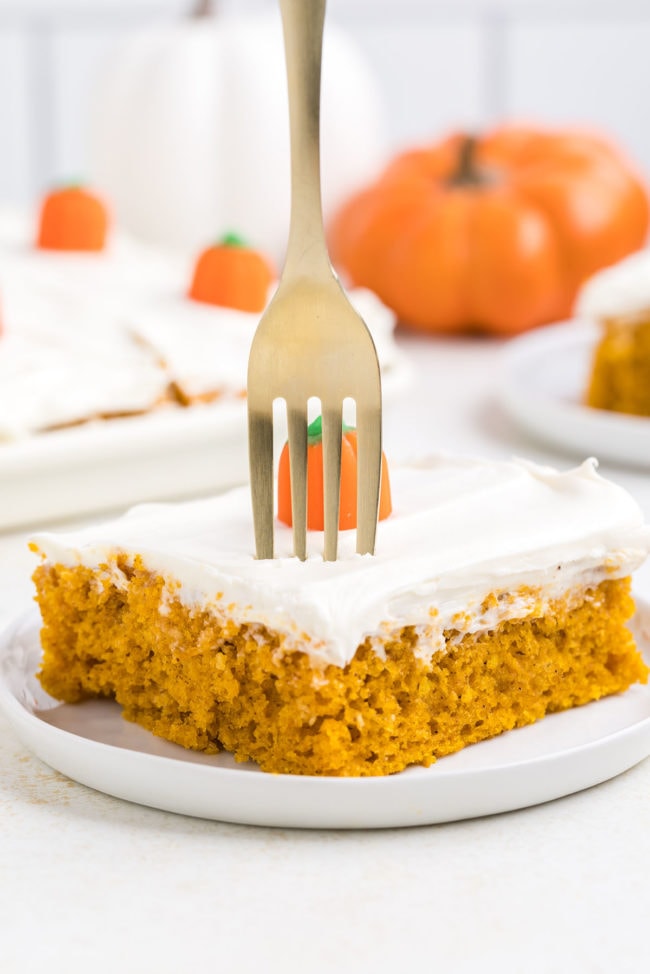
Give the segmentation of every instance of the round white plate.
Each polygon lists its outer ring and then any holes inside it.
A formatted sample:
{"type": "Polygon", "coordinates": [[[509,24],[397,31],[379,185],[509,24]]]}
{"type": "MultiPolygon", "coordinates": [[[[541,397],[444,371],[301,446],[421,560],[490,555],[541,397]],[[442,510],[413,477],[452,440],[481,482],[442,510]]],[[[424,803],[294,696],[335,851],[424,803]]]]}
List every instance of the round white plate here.
{"type": "Polygon", "coordinates": [[[650,467],[650,419],[600,410],[585,406],[582,401],[589,377],[593,352],[598,336],[597,325],[586,322],[563,322],[527,334],[510,342],[505,349],[504,374],[501,389],[501,398],[505,408],[517,424],[542,440],[583,457],[592,455],[600,459],[642,467],[650,467]]]}
{"type": "MultiPolygon", "coordinates": [[[[255,825],[308,828],[374,828],[422,825],[482,816],[542,803],[589,787],[620,774],[650,754],[650,687],[636,685],[624,693],[574,710],[549,716],[535,725],[512,731],[440,760],[430,768],[414,768],[392,776],[380,778],[324,778],[266,774],[251,764],[237,765],[229,755],[206,756],[163,741],[122,719],[119,706],[103,700],[63,706],[45,694],[34,675],[40,663],[39,614],[32,608],[0,637],[0,705],[21,741],[44,762],[71,778],[105,793],[140,804],[197,817],[255,825]]],[[[633,627],[646,658],[650,661],[650,608],[643,606],[638,611],[633,627]]]]}

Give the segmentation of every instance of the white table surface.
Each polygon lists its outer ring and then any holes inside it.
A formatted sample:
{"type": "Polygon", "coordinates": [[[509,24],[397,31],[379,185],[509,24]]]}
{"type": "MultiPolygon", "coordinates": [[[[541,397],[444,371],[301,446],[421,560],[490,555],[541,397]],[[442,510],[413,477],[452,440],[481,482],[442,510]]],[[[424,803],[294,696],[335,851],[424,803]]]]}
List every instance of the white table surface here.
{"type": "MultiPolygon", "coordinates": [[[[378,832],[305,832],[244,827],[190,819],[121,802],[69,781],[30,756],[0,716],[0,971],[4,973],[125,971],[146,974],[200,970],[227,972],[391,972],[414,963],[424,971],[577,972],[626,974],[650,970],[650,759],[606,784],[550,804],[495,817],[440,826],[378,832]]],[[[518,454],[567,467],[573,460],[539,447],[514,430],[497,406],[499,344],[401,338],[415,371],[405,398],[385,411],[385,449],[392,460],[442,449],[502,457],[518,454]]],[[[30,601],[32,561],[22,533],[0,535],[0,622],[5,622],[30,601]]],[[[650,517],[650,473],[603,466],[603,471],[628,487],[650,517]]],[[[636,591],[650,599],[650,565],[638,572],[636,591]]]]}

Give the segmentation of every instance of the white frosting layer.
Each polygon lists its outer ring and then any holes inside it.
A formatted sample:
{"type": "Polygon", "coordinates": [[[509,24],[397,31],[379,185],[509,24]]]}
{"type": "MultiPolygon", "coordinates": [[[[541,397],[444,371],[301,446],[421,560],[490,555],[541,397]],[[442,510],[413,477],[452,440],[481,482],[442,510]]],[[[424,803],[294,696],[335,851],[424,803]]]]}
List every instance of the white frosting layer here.
{"type": "Polygon", "coordinates": [[[146,297],[171,280],[184,281],[189,271],[186,261],[173,254],[143,244],[120,232],[111,232],[105,250],[100,252],[82,252],[39,249],[35,245],[37,214],[28,220],[24,214],[1,209],[0,214],[0,285],[17,277],[28,279],[37,286],[44,285],[86,294],[111,306],[127,298],[131,300],[146,297]]]}
{"type": "Polygon", "coordinates": [[[322,661],[345,666],[365,637],[385,636],[405,626],[415,626],[420,637],[419,652],[426,656],[443,647],[443,631],[474,632],[489,628],[508,618],[521,618],[570,589],[597,584],[603,579],[625,576],[640,564],[650,549],[650,532],[635,501],[622,489],[598,476],[593,460],[565,474],[521,461],[493,462],[443,457],[415,466],[395,469],[391,475],[394,513],[379,525],[375,557],[354,554],[355,532],[341,532],[339,561],[330,564],[321,560],[322,533],[309,533],[309,559],[303,563],[291,557],[291,530],[276,522],[276,560],[255,560],[249,494],[246,487],[212,499],[174,505],[148,505],[135,508],[119,520],[68,535],[40,534],[34,540],[50,562],[91,566],[119,585],[127,584],[114,562],[116,553],[140,554],[146,566],[169,581],[160,609],[164,613],[168,598],[179,597],[190,605],[208,603],[215,613],[228,615],[240,623],[261,624],[285,634],[285,646],[300,648],[322,661]],[[483,604],[490,593],[513,593],[514,597],[483,604]]]}
{"type": "Polygon", "coordinates": [[[617,317],[634,316],[641,312],[650,311],[650,250],[642,250],[593,276],[583,287],[578,297],[576,308],[578,314],[582,316],[603,319],[617,317]]]}
{"type": "Polygon", "coordinates": [[[37,218],[28,222],[24,216],[2,210],[0,214],[0,315],[3,323],[0,338],[0,440],[14,440],[50,428],[103,417],[149,411],[166,398],[170,380],[157,352],[135,335],[122,308],[156,292],[162,283],[181,276],[182,264],[177,258],[151,250],[119,234],[113,234],[106,252],[85,253],[38,250],[33,243],[37,218]]]}
{"type": "MultiPolygon", "coordinates": [[[[144,303],[124,309],[134,332],[154,349],[165,363],[170,376],[188,399],[205,397],[220,393],[240,395],[246,389],[248,357],[251,343],[260,318],[259,314],[212,306],[184,298],[181,291],[167,288],[144,303]]],[[[393,338],[395,316],[370,290],[353,289],[349,295],[351,302],[365,320],[373,336],[384,380],[396,363],[398,351],[393,338]]]]}
{"type": "Polygon", "coordinates": [[[48,284],[35,285],[29,281],[14,279],[2,287],[2,313],[6,323],[6,333],[0,340],[0,439],[14,439],[34,431],[113,414],[147,411],[166,396],[169,380],[150,350],[137,341],[125,326],[99,304],[76,292],[48,284]]]}

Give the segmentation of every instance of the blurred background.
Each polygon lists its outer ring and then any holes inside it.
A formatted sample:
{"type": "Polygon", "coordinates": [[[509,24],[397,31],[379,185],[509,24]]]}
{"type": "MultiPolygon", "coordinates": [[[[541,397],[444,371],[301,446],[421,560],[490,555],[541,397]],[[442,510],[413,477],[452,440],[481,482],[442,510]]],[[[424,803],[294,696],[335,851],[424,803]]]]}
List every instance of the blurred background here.
{"type": "MultiPolygon", "coordinates": [[[[254,329],[284,257],[290,204],[288,107],[279,0],[0,0],[0,331],[0,431],[19,455],[26,432],[57,430],[75,461],[85,458],[82,435],[95,436],[94,417],[133,415],[160,421],[158,441],[141,429],[160,469],[142,453],[140,474],[123,478],[124,493],[113,480],[99,472],[84,509],[124,503],[241,482],[248,471],[242,403],[250,337],[239,321],[229,339],[223,330],[232,310],[248,312],[247,325],[254,329]],[[228,465],[202,446],[214,433],[210,411],[188,410],[175,426],[178,443],[193,454],[169,472],[171,407],[218,402],[230,389],[237,417],[221,431],[233,448],[228,465]],[[253,272],[235,271],[238,259],[267,264],[263,283],[252,306],[253,272]],[[205,256],[210,287],[193,286],[205,256]],[[118,395],[109,391],[114,377],[125,378],[118,395]],[[185,421],[195,428],[197,440],[185,440],[185,421]]],[[[646,97],[650,87],[650,0],[328,0],[324,42],[321,129],[323,204],[331,256],[344,284],[371,295],[362,311],[381,351],[388,436],[406,454],[444,448],[509,455],[515,447],[504,425],[486,431],[480,398],[504,398],[506,385],[497,376],[499,342],[536,327],[584,317],[577,303],[584,282],[647,245],[650,222],[650,130],[646,97]],[[404,149],[436,145],[436,152],[413,153],[378,184],[375,177],[404,149]],[[408,328],[428,340],[419,346],[408,328]]],[[[593,333],[574,352],[553,348],[551,360],[567,367],[552,395],[582,410],[595,338],[593,333]]],[[[628,460],[650,457],[647,438],[623,455],[609,440],[566,443],[566,426],[544,412],[542,435],[579,455],[628,460]]],[[[507,408],[517,424],[548,392],[534,396],[526,382],[507,408]]],[[[43,516],[70,514],[70,493],[62,488],[43,516]]],[[[23,520],[41,508],[39,479],[32,476],[23,520]]],[[[650,249],[639,263],[641,286],[649,278],[650,249]]],[[[24,482],[16,478],[15,508],[23,504],[24,482]]],[[[67,463],[58,455],[47,476],[67,463]]]]}
{"type": "MultiPolygon", "coordinates": [[[[650,176],[650,131],[647,102],[650,85],[650,3],[646,0],[328,0],[328,24],[341,26],[366,58],[381,94],[387,150],[418,142],[460,127],[479,128],[503,118],[584,124],[606,130],[650,176]]],[[[196,4],[187,0],[0,0],[0,129],[3,134],[3,150],[0,154],[0,203],[26,204],[55,181],[86,175],[88,164],[88,134],[95,90],[108,64],[130,33],[139,28],[173,22],[188,15],[196,4]]],[[[222,0],[213,4],[219,17],[275,8],[274,0],[222,0]]]]}

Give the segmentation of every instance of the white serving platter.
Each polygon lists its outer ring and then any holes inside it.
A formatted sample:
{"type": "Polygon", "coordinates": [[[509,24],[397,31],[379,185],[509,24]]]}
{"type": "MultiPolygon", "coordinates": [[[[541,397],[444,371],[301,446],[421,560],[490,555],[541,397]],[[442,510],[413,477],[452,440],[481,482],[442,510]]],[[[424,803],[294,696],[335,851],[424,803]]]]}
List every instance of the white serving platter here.
{"type": "MultiPolygon", "coordinates": [[[[247,414],[245,399],[226,398],[207,404],[197,404],[186,408],[167,406],[145,415],[98,421],[0,443],[0,531],[113,510],[141,502],[166,500],[216,492],[248,482],[247,414]]],[[[398,349],[383,380],[383,403],[389,403],[404,392],[412,373],[411,364],[404,352],[398,349]]],[[[277,450],[287,437],[284,408],[278,401],[273,424],[277,450]]],[[[343,411],[347,422],[354,422],[353,403],[343,411]]]]}
{"type": "MultiPolygon", "coordinates": [[[[0,638],[0,706],[21,742],[48,765],[76,781],[107,794],[139,804],[196,817],[254,825],[303,828],[366,829],[423,825],[483,816],[543,803],[589,788],[623,772],[650,755],[650,686],[635,685],[623,694],[548,717],[531,726],[512,731],[444,758],[429,768],[413,768],[385,778],[325,778],[267,774],[251,764],[236,764],[229,754],[209,756],[174,746],[123,720],[118,705],[107,701],[91,701],[74,705],[61,704],[45,694],[35,676],[40,663],[39,616],[34,607],[15,621],[0,638]]],[[[646,659],[650,663],[650,608],[639,604],[633,626],[646,659]]]]}
{"type": "Polygon", "coordinates": [[[163,500],[190,494],[222,490],[246,481],[248,474],[246,427],[246,408],[244,400],[230,400],[183,409],[168,407],[145,415],[90,423],[0,444],[0,529],[9,529],[72,516],[83,516],[144,501],[163,500]]]}

